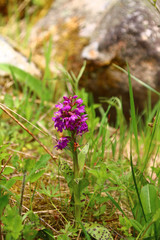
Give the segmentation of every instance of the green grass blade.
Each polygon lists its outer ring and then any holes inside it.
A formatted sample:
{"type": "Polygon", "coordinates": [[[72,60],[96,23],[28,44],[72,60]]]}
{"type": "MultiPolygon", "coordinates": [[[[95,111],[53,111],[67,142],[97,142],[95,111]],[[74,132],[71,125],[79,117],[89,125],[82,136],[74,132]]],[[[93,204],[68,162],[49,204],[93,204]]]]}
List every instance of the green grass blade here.
{"type": "Polygon", "coordinates": [[[41,81],[30,74],[12,65],[8,64],[0,64],[0,69],[8,73],[11,73],[13,75],[14,72],[14,75],[19,82],[25,83],[26,86],[30,87],[31,90],[36,93],[39,98],[43,100],[49,101],[50,100],[52,95],[46,87],[45,89],[41,81]]]}
{"type": "Polygon", "coordinates": [[[86,61],[84,61],[82,68],[81,68],[77,78],[77,81],[78,83],[83,74],[86,67],[86,61]]]}
{"type": "Polygon", "coordinates": [[[128,219],[128,218],[120,206],[109,193],[105,191],[107,195],[111,201],[123,215],[128,219]]]}
{"type": "Polygon", "coordinates": [[[85,239],[87,240],[91,240],[91,239],[86,230],[82,223],[80,221],[80,224],[82,228],[83,232],[85,236],[85,239]]]}
{"type": "Polygon", "coordinates": [[[105,191],[109,198],[112,202],[117,208],[130,222],[133,227],[138,231],[140,231],[142,228],[141,224],[137,222],[137,221],[133,219],[129,219],[124,212],[120,206],[112,197],[109,193],[105,191]]]}
{"type": "Polygon", "coordinates": [[[138,188],[136,180],[134,172],[133,162],[132,159],[132,155],[130,158],[131,162],[131,166],[132,174],[133,179],[136,190],[137,196],[138,196],[138,200],[140,204],[143,214],[145,220],[146,222],[146,218],[143,207],[140,196],[138,189],[138,188]]]}
{"type": "MultiPolygon", "coordinates": [[[[106,130],[107,125],[106,118],[111,106],[109,105],[106,112],[105,112],[101,121],[99,130],[98,134],[95,139],[94,144],[93,156],[92,157],[91,164],[92,166],[95,162],[97,158],[97,152],[99,148],[99,141],[101,137],[102,136],[103,136],[104,131],[107,131],[106,130]],[[106,129],[104,130],[104,127],[106,129]]],[[[102,152],[101,153],[102,155],[102,152]]]]}
{"type": "Polygon", "coordinates": [[[15,72],[11,69],[13,68],[9,69],[11,70],[11,74],[14,81],[15,87],[17,91],[19,91],[19,87],[15,76],[14,73],[15,72]]]}
{"type": "Polygon", "coordinates": [[[139,203],[141,207],[143,215],[145,222],[147,222],[145,214],[142,203],[139,192],[137,184],[135,175],[134,170],[133,162],[132,157],[132,127],[133,127],[131,124],[130,133],[130,157],[131,169],[133,180],[137,195],[139,203]]]}
{"type": "Polygon", "coordinates": [[[151,151],[152,145],[154,138],[154,137],[156,133],[156,129],[158,132],[157,128],[159,117],[159,108],[156,116],[155,123],[154,123],[152,132],[150,138],[149,147],[148,145],[147,153],[145,158],[143,167],[142,171],[143,173],[145,169],[149,160],[150,160],[151,151]]]}
{"type": "Polygon", "coordinates": [[[135,107],[133,93],[131,81],[131,77],[129,67],[127,63],[128,73],[129,90],[130,101],[131,115],[131,123],[133,127],[134,136],[135,136],[136,149],[138,157],[138,162],[140,161],[139,152],[139,145],[138,138],[137,123],[135,111],[135,107]]]}
{"type": "MultiPolygon", "coordinates": [[[[131,79],[132,78],[140,84],[151,91],[155,93],[159,96],[160,96],[160,93],[153,88],[151,87],[147,84],[142,81],[134,76],[130,74],[131,79]]],[[[112,65],[115,66],[115,67],[123,72],[128,75],[128,71],[127,71],[119,66],[115,64],[112,65]]]]}

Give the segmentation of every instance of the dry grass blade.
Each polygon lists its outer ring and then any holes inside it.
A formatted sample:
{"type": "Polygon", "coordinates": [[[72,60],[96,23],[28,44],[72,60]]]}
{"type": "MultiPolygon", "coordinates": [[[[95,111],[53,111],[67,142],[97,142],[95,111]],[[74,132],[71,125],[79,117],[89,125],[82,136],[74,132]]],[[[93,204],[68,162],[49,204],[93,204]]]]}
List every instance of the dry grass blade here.
{"type": "MultiPolygon", "coordinates": [[[[45,225],[49,227],[52,231],[58,233],[58,231],[52,227],[49,223],[46,222],[43,218],[39,217],[40,221],[44,222],[45,225]]],[[[24,205],[21,206],[27,211],[29,211],[29,208],[28,208],[24,205]]],[[[11,201],[18,203],[17,202],[17,201],[13,199],[11,201]]],[[[36,212],[32,212],[35,214],[36,214],[36,212]]],[[[23,214],[22,213],[22,215],[23,215],[23,214]]]]}
{"type": "Polygon", "coordinates": [[[7,109],[15,114],[19,117],[21,118],[28,123],[38,130],[42,133],[46,135],[47,135],[49,134],[43,131],[39,128],[30,122],[25,118],[14,111],[6,106],[4,104],[0,103],[0,106],[5,107],[3,108],[7,109]]]}
{"type": "Polygon", "coordinates": [[[13,155],[10,155],[9,159],[8,159],[2,168],[0,172],[0,176],[2,174],[5,168],[11,159],[13,155]]]}
{"type": "Polygon", "coordinates": [[[53,155],[49,149],[42,143],[41,142],[33,133],[20,122],[6,109],[5,108],[2,104],[0,104],[0,108],[8,115],[19,125],[27,132],[29,133],[27,134],[30,134],[33,138],[34,139],[38,142],[43,149],[49,154],[54,161],[55,161],[56,165],[59,165],[56,163],[57,157],[53,155]]]}

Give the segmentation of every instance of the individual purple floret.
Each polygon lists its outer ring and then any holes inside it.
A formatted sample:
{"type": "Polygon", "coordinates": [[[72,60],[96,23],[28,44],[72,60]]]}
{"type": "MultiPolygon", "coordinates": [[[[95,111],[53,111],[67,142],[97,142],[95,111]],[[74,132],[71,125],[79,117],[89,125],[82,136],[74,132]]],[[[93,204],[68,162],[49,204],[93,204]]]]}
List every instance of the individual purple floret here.
{"type": "Polygon", "coordinates": [[[69,141],[70,141],[69,137],[64,137],[60,138],[57,142],[57,145],[55,146],[57,149],[58,151],[58,149],[62,150],[63,149],[67,146],[69,141]]]}
{"type": "MultiPolygon", "coordinates": [[[[88,119],[86,114],[82,114],[85,112],[85,107],[86,106],[82,105],[83,101],[82,99],[76,99],[79,97],[76,95],[72,97],[68,97],[64,96],[63,99],[64,99],[63,103],[60,103],[56,105],[56,107],[58,110],[52,119],[54,121],[54,125],[56,129],[57,127],[57,131],[62,132],[63,130],[67,130],[71,131],[72,135],[77,136],[75,135],[79,135],[81,136],[86,132],[88,131],[88,126],[86,122],[87,118],[88,119]]],[[[65,148],[64,144],[63,145],[64,147],[62,147],[62,139],[61,142],[56,145],[58,149],[65,148]]],[[[70,141],[67,137],[68,142],[67,143],[70,141]]]]}

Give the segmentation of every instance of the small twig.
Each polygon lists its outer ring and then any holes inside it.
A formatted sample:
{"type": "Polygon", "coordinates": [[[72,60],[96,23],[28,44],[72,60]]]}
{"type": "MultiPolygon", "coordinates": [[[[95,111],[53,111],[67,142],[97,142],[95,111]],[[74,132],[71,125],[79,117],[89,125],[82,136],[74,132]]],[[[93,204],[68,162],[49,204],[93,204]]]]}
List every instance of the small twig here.
{"type": "Polygon", "coordinates": [[[30,154],[20,151],[9,148],[6,148],[9,150],[13,152],[15,152],[29,157],[33,157],[33,154],[30,154]]]}
{"type": "Polygon", "coordinates": [[[8,107],[1,103],[0,102],[0,106],[5,107],[3,108],[7,109],[15,114],[19,117],[21,118],[28,123],[41,132],[45,135],[47,135],[47,133],[43,131],[29,121],[25,118],[14,111],[8,107]]]}
{"type": "Polygon", "coordinates": [[[34,211],[34,214],[42,214],[43,213],[44,214],[45,213],[54,215],[53,214],[57,211],[55,210],[51,209],[53,210],[46,210],[34,211]]]}
{"type": "Polygon", "coordinates": [[[0,172],[0,176],[2,174],[5,168],[11,159],[13,155],[10,155],[9,159],[8,159],[2,168],[0,172]]]}
{"type": "Polygon", "coordinates": [[[56,165],[59,165],[56,163],[57,157],[53,155],[49,149],[44,145],[43,145],[39,139],[27,128],[12,115],[9,111],[5,109],[5,107],[0,104],[0,108],[8,115],[19,125],[34,138],[47,153],[51,156],[54,161],[55,161],[56,165]]]}
{"type": "Polygon", "coordinates": [[[50,225],[43,219],[40,217],[38,218],[43,222],[53,231],[57,233],[60,233],[50,225]]]}
{"type": "MultiPolygon", "coordinates": [[[[43,222],[54,232],[58,233],[59,232],[55,229],[44,220],[43,218],[39,217],[39,220],[43,222]]],[[[29,208],[25,207],[27,206],[22,205],[22,207],[28,211],[29,211],[29,208]]],[[[18,202],[14,199],[10,199],[14,202],[18,202]]],[[[37,213],[33,211],[34,215],[35,214],[37,213]]],[[[23,214],[22,213],[22,215],[23,215],[23,214]]]]}
{"type": "Polygon", "coordinates": [[[78,234],[77,239],[78,240],[80,239],[80,234],[81,236],[82,229],[80,229],[78,234]]]}
{"type": "Polygon", "coordinates": [[[43,132],[44,130],[46,134],[47,133],[50,137],[51,135],[52,139],[56,140],[56,137],[51,134],[43,125],[41,122],[37,122],[37,125],[43,129],[43,132]]]}
{"type": "Polygon", "coordinates": [[[18,8],[18,12],[22,12],[24,10],[27,5],[28,3],[29,5],[30,0],[25,0],[27,1],[24,1],[20,4],[18,8]]]}

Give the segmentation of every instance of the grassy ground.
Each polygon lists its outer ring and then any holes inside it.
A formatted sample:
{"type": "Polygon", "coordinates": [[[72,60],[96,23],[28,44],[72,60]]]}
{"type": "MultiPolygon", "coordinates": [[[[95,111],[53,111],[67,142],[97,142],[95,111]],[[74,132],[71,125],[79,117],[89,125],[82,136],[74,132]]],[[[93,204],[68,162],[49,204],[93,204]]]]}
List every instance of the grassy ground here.
{"type": "MultiPolygon", "coordinates": [[[[61,76],[44,77],[42,81],[12,66],[12,78],[8,78],[2,85],[0,109],[1,125],[0,138],[0,203],[0,239],[65,239],[154,239],[160,239],[160,231],[159,164],[159,102],[152,110],[150,96],[142,116],[137,116],[134,106],[134,97],[132,92],[131,77],[128,71],[131,113],[131,122],[127,124],[123,116],[123,111],[121,101],[114,97],[109,100],[103,98],[104,102],[109,103],[109,108],[105,112],[100,104],[95,104],[91,95],[78,87],[78,82],[86,67],[82,68],[79,75],[75,77],[73,73],[69,74],[65,69],[61,69],[61,76]],[[55,104],[62,101],[62,96],[73,96],[74,93],[83,99],[88,117],[87,123],[89,130],[82,138],[78,138],[80,147],[78,148],[80,176],[77,181],[81,182],[81,224],[75,225],[73,176],[74,172],[72,154],[66,150],[55,150],[56,139],[63,135],[55,130],[52,118],[55,111],[55,104]],[[117,114],[117,121],[114,127],[109,121],[110,107],[116,108],[117,114]],[[100,114],[96,116],[96,109],[100,114]]],[[[10,71],[10,67],[6,65],[0,65],[6,71],[10,71]]],[[[43,76],[50,76],[48,66],[43,76]]]]}

